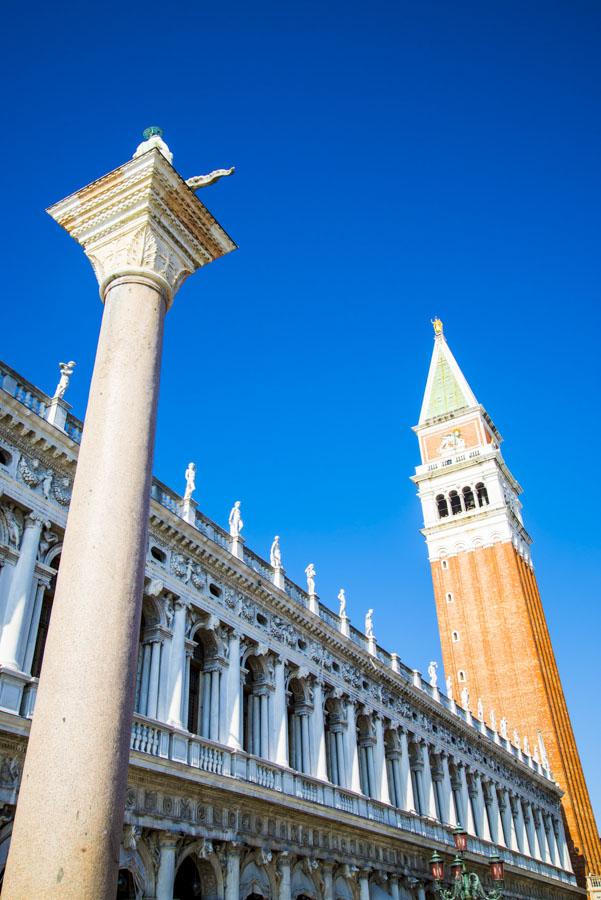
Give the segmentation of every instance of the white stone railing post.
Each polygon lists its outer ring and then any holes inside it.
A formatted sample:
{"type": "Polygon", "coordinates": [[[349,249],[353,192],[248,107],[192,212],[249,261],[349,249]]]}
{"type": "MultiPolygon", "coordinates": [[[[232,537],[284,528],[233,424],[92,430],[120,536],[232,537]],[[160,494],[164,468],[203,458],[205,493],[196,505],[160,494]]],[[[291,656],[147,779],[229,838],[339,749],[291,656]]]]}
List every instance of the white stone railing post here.
{"type": "Polygon", "coordinates": [[[104,310],[41,677],[3,886],[4,898],[43,897],[47,900],[114,900],[122,829],[135,684],[136,657],[140,623],[153,456],[165,313],[186,276],[236,247],[171,165],[168,147],[156,140],[142,147],[134,159],[50,208],[49,213],[82,245],[97,275],[104,310]]]}
{"type": "Polygon", "coordinates": [[[0,640],[0,664],[21,672],[23,664],[22,658],[30,622],[32,585],[43,521],[40,517],[34,514],[28,514],[25,518],[24,529],[20,548],[19,559],[14,567],[5,605],[0,640]]]}

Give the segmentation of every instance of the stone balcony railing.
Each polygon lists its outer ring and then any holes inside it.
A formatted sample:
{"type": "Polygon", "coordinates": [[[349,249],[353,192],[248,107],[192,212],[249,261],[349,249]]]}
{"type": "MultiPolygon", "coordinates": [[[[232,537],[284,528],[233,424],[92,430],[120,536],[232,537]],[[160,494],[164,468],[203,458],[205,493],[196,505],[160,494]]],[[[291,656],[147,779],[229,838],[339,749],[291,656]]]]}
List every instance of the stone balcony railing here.
{"type": "MultiPolygon", "coordinates": [[[[408,833],[426,841],[432,841],[454,851],[452,828],[430,818],[406,811],[256,757],[147,718],[136,715],[132,726],[131,748],[132,752],[172,761],[210,774],[254,784],[280,795],[302,800],[345,813],[408,833]]],[[[500,854],[507,865],[571,885],[575,884],[575,877],[564,870],[514,851],[470,835],[470,852],[487,859],[496,851],[500,854]]]]}

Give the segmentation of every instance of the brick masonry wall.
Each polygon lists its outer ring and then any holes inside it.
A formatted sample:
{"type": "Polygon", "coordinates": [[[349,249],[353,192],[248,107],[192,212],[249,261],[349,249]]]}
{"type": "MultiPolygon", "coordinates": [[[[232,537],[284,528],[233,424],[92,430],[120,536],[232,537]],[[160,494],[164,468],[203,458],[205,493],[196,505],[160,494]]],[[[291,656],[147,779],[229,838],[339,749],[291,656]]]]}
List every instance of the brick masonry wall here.
{"type": "Polygon", "coordinates": [[[533,751],[539,729],[543,736],[553,774],[565,793],[563,804],[569,846],[575,873],[583,885],[585,873],[601,874],[601,845],[534,573],[516,552],[510,541],[448,557],[448,569],[443,569],[441,560],[434,561],[431,566],[445,672],[451,676],[455,698],[459,703],[461,688],[468,687],[472,710],[476,709],[478,698],[483,700],[487,722],[493,709],[498,722],[503,716],[507,719],[510,738],[517,727],[522,740],[527,735],[533,751]],[[465,672],[465,683],[458,682],[459,671],[465,672]],[[452,641],[452,631],[458,632],[459,641],[452,641]],[[447,601],[447,593],[452,592],[453,600],[447,601]]]}

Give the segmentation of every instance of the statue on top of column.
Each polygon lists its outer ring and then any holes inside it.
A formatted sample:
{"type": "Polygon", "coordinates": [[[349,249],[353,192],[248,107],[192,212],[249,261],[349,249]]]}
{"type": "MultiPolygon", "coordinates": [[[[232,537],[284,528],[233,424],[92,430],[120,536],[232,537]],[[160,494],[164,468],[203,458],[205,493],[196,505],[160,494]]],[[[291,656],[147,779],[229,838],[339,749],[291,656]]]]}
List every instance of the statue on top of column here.
{"type": "Polygon", "coordinates": [[[346,599],[345,592],[344,588],[341,588],[338,594],[339,606],[339,618],[347,618],[346,613],[346,599]]]}
{"type": "Polygon", "coordinates": [[[271,546],[270,553],[270,558],[271,566],[275,569],[282,569],[282,560],[280,544],[279,545],[280,538],[276,535],[271,546]]]}
{"type": "Polygon", "coordinates": [[[184,501],[190,500],[194,491],[196,488],[195,479],[196,471],[196,467],[194,463],[190,462],[187,467],[185,473],[186,486],[184,496],[184,501]]]}
{"type": "Polygon", "coordinates": [[[428,673],[431,687],[436,688],[438,683],[437,670],[438,666],[436,661],[430,661],[428,668],[428,673]]]}
{"type": "Polygon", "coordinates": [[[495,714],[494,710],[491,709],[490,712],[489,716],[490,720],[490,725],[493,731],[497,731],[496,715],[495,714]]]}
{"type": "Polygon", "coordinates": [[[314,564],[310,563],[305,569],[305,573],[307,580],[307,589],[309,595],[315,595],[315,582],[316,572],[314,564]]]}
{"type": "Polygon", "coordinates": [[[373,623],[373,609],[369,609],[366,615],[365,620],[365,633],[368,640],[375,640],[375,637],[373,623]]]}
{"type": "Polygon", "coordinates": [[[480,721],[484,721],[484,713],[483,702],[481,698],[478,698],[477,707],[477,716],[480,721]]]}
{"type": "Polygon", "coordinates": [[[242,505],[238,499],[231,510],[229,517],[229,523],[230,535],[233,537],[239,537],[244,525],[241,515],[240,506],[242,505]]]}
{"type": "Polygon", "coordinates": [[[506,740],[508,739],[508,726],[507,719],[503,717],[500,721],[500,733],[502,738],[506,740]]]}
{"type": "Polygon", "coordinates": [[[67,389],[76,364],[75,360],[67,362],[59,362],[60,375],[60,379],[58,383],[53,396],[52,400],[62,399],[67,389]]]}
{"type": "Polygon", "coordinates": [[[461,692],[461,704],[465,711],[470,711],[469,700],[469,692],[467,688],[468,687],[464,687],[461,692]]]}

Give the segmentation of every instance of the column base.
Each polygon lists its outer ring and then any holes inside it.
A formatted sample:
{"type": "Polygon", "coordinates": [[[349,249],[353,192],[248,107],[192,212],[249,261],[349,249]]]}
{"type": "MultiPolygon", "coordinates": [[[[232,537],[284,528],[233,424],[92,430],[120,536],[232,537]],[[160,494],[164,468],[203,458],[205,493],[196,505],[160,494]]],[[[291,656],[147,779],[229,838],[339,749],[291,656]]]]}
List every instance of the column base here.
{"type": "Polygon", "coordinates": [[[273,582],[275,586],[282,590],[285,590],[285,570],[281,567],[274,569],[273,582]]]}
{"type": "Polygon", "coordinates": [[[243,550],[244,544],[244,539],[239,535],[235,536],[230,536],[229,540],[230,544],[230,553],[238,559],[244,561],[244,554],[243,550]]]}
{"type": "Polygon", "coordinates": [[[314,594],[308,594],[308,610],[315,614],[319,616],[319,599],[318,595],[314,594]]]}
{"type": "Polygon", "coordinates": [[[348,616],[344,615],[340,618],[340,631],[345,637],[350,637],[350,622],[348,616]]]}
{"type": "Polygon", "coordinates": [[[192,499],[189,499],[182,501],[180,513],[182,519],[192,526],[196,527],[196,513],[198,506],[197,502],[192,499]]]}

